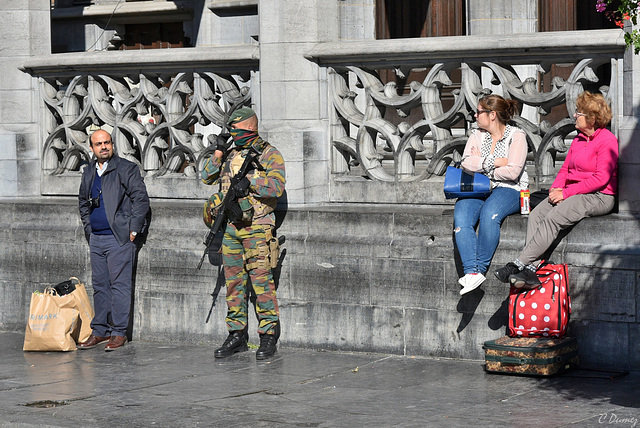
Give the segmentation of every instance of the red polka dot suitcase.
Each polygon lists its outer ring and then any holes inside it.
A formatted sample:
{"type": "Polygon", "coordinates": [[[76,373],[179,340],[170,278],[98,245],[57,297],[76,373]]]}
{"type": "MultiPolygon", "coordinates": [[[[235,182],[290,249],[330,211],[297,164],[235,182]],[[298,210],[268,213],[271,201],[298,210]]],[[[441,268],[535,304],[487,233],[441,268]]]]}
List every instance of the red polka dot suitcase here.
{"type": "Polygon", "coordinates": [[[535,289],[523,291],[511,287],[509,299],[509,318],[508,335],[512,337],[563,337],[566,332],[571,310],[570,298],[568,289],[567,264],[546,264],[538,269],[537,274],[542,284],[535,289]]]}

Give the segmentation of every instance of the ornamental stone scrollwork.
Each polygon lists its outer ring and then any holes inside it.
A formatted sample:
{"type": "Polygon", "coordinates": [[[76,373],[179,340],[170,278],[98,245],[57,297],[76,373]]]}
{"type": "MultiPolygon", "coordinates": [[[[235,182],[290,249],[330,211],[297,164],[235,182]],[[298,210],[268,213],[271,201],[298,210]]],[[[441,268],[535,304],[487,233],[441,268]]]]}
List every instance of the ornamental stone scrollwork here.
{"type": "Polygon", "coordinates": [[[548,183],[554,176],[569,146],[571,137],[575,130],[573,118],[576,97],[586,88],[600,90],[608,99],[616,90],[616,79],[604,82],[595,71],[600,67],[600,75],[615,76],[614,63],[607,58],[575,60],[568,77],[557,76],[545,79],[554,64],[523,64],[518,70],[506,63],[484,61],[480,62],[442,62],[420,68],[414,65],[412,73],[399,69],[393,70],[397,76],[408,77],[402,92],[393,80],[384,84],[381,71],[352,66],[335,66],[329,70],[330,97],[333,108],[332,143],[334,149],[333,176],[360,176],[383,182],[405,182],[422,181],[443,175],[447,165],[460,159],[469,132],[475,125],[474,115],[478,100],[482,95],[494,92],[516,100],[520,103],[522,114],[514,118],[514,122],[527,133],[529,149],[529,166],[538,186],[548,183]],[[411,78],[419,74],[422,79],[411,78]]]}
{"type": "Polygon", "coordinates": [[[139,165],[147,177],[197,177],[207,156],[212,154],[214,137],[226,129],[226,120],[235,109],[251,104],[249,76],[230,75],[208,72],[187,72],[167,74],[146,73],[115,76],[102,74],[77,76],[69,78],[40,78],[40,84],[45,107],[44,122],[45,139],[42,157],[42,168],[45,174],[58,176],[78,173],[81,166],[90,160],[89,135],[95,129],[102,128],[112,131],[116,154],[139,165]]]}

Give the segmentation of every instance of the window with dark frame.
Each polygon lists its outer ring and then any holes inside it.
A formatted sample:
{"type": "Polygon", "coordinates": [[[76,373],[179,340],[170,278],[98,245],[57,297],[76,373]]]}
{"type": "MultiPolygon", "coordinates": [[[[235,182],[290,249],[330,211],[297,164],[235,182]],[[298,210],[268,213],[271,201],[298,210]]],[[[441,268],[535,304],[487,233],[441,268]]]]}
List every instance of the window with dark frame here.
{"type": "MultiPolygon", "coordinates": [[[[464,0],[376,0],[376,39],[382,39],[457,36],[466,34],[466,16],[464,0]]],[[[399,76],[392,70],[385,69],[377,71],[383,83],[396,82],[399,94],[408,94],[410,90],[408,83],[412,81],[423,81],[429,70],[419,71],[413,71],[408,75],[403,77],[399,76]]],[[[443,106],[445,110],[451,107],[455,101],[451,91],[460,88],[461,75],[458,69],[450,75],[454,83],[449,87],[443,88],[442,93],[443,106]]],[[[396,117],[395,112],[388,109],[384,118],[395,124],[405,121],[411,122],[419,118],[420,112],[412,112],[408,118],[396,117]],[[419,116],[412,117],[415,113],[419,116]]]]}
{"type": "MultiPolygon", "coordinates": [[[[605,14],[597,11],[595,6],[597,0],[538,0],[538,32],[559,31],[589,30],[613,28],[617,28],[613,21],[609,20],[605,14]]],[[[572,63],[562,64],[552,64],[550,71],[539,80],[540,91],[550,91],[552,87],[552,81],[556,76],[567,80],[576,64],[572,63]]],[[[591,85],[584,81],[585,90],[597,91],[602,82],[608,82],[611,77],[610,66],[601,66],[594,69],[599,81],[591,85]]],[[[555,123],[569,115],[565,104],[553,108],[544,118],[551,123],[555,123]]],[[[615,3],[610,6],[610,9],[619,6],[615,3]]]]}
{"type": "MultiPolygon", "coordinates": [[[[616,28],[615,23],[607,18],[606,14],[596,11],[596,4],[597,0],[538,0],[538,32],[557,31],[588,30],[598,29],[616,28]]],[[[618,6],[620,2],[616,0],[608,9],[614,9],[618,6]]]]}
{"type": "Polygon", "coordinates": [[[173,22],[169,23],[125,24],[125,30],[124,41],[120,48],[122,50],[157,49],[170,48],[190,47],[190,40],[184,35],[183,22],[173,22]]]}
{"type": "MultiPolygon", "coordinates": [[[[466,34],[465,0],[376,0],[376,39],[383,39],[450,36],[466,34]]],[[[605,14],[597,11],[595,5],[597,0],[538,0],[538,32],[583,30],[616,28],[615,23],[607,18],[605,14]]],[[[410,93],[407,83],[413,80],[421,81],[428,71],[413,72],[408,76],[400,77],[392,70],[378,70],[382,83],[395,82],[400,94],[410,93]]],[[[545,91],[551,90],[551,83],[554,77],[568,78],[576,64],[554,64],[551,70],[539,80],[540,90],[545,91]]],[[[458,73],[453,72],[451,77],[454,83],[450,88],[443,88],[443,108],[447,108],[453,101],[451,91],[459,87],[460,78],[458,73]]],[[[567,115],[566,106],[556,106],[545,118],[553,123],[567,115]]],[[[608,81],[610,72],[609,67],[603,66],[595,70],[600,82],[608,81]]],[[[389,117],[389,121],[396,123],[402,119],[389,117]]],[[[598,83],[593,88],[584,87],[589,90],[598,90],[598,83]]],[[[614,2],[609,9],[618,7],[614,2]]]]}
{"type": "Polygon", "coordinates": [[[466,34],[465,0],[376,0],[376,39],[383,39],[448,36],[462,35],[466,34]]]}

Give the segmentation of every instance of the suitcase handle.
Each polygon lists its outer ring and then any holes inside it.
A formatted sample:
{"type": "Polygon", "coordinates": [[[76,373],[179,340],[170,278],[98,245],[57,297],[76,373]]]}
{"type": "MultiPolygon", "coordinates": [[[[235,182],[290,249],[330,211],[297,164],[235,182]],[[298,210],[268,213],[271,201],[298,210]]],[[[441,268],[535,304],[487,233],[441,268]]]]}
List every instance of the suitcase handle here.
{"type": "Polygon", "coordinates": [[[522,365],[527,364],[526,359],[522,358],[512,357],[505,357],[500,357],[500,361],[505,364],[520,365],[522,365]]]}

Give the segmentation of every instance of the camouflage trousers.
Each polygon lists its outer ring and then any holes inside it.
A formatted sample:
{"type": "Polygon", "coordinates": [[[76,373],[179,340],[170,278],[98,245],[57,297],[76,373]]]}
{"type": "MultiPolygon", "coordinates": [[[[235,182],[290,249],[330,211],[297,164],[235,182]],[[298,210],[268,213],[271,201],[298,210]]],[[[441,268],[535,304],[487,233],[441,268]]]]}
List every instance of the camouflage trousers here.
{"type": "Polygon", "coordinates": [[[249,278],[256,298],[256,313],[259,321],[258,334],[275,334],[275,327],[279,318],[279,310],[276,295],[276,289],[269,263],[268,254],[264,254],[264,248],[268,248],[264,229],[260,226],[254,226],[240,227],[230,223],[225,230],[222,247],[223,261],[227,291],[226,298],[228,309],[226,320],[228,331],[243,330],[247,325],[247,310],[250,290],[247,290],[249,278]]]}

